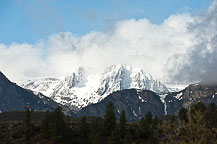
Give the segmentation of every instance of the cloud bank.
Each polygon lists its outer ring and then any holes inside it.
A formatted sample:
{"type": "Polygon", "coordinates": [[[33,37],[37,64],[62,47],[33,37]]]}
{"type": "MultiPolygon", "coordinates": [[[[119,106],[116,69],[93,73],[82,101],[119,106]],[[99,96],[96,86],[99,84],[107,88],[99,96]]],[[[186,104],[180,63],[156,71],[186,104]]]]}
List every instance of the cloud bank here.
{"type": "Polygon", "coordinates": [[[173,80],[185,81],[190,82],[201,81],[207,83],[216,83],[217,81],[217,1],[214,1],[206,13],[203,13],[203,15],[195,17],[194,23],[191,23],[188,28],[189,33],[193,33],[194,34],[197,41],[185,54],[180,55],[176,55],[170,58],[168,62],[168,69],[167,74],[170,74],[170,79],[173,80]]]}
{"type": "Polygon", "coordinates": [[[183,81],[191,82],[205,80],[217,80],[215,74],[217,71],[216,63],[217,65],[217,39],[216,35],[217,31],[217,3],[215,0],[204,15],[193,16],[187,13],[172,15],[166,19],[162,24],[156,24],[152,23],[147,19],[130,19],[119,21],[110,29],[105,33],[93,31],[83,36],[77,36],[69,32],[63,32],[54,34],[49,37],[47,41],[42,40],[34,44],[20,44],[14,43],[10,45],[0,44],[0,70],[4,72],[9,78],[15,81],[37,77],[54,76],[59,77],[69,73],[81,66],[87,69],[90,69],[95,72],[100,72],[109,66],[122,63],[141,68],[163,81],[183,81]]]}

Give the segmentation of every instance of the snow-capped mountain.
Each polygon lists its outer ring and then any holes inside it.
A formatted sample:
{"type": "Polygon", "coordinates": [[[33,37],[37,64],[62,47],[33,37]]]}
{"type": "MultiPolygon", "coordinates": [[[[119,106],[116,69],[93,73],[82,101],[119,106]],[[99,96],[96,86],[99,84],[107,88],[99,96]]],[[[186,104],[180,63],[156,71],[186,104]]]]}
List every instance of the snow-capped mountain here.
{"type": "Polygon", "coordinates": [[[164,93],[168,92],[168,90],[164,84],[152,77],[149,73],[145,73],[144,70],[140,69],[133,69],[132,67],[124,65],[114,65],[107,69],[106,70],[102,75],[100,86],[99,90],[98,91],[100,95],[107,95],[115,91],[120,90],[133,88],[138,89],[142,89],[151,90],[157,93],[164,93]]]}
{"type": "Polygon", "coordinates": [[[48,78],[43,79],[31,80],[21,84],[23,88],[29,89],[35,92],[40,92],[45,95],[51,98],[57,102],[68,106],[74,110],[78,110],[92,103],[96,103],[100,101],[113,92],[119,90],[134,88],[139,89],[151,90],[157,93],[167,93],[168,91],[167,87],[159,81],[151,76],[150,74],[146,73],[141,69],[135,69],[129,66],[123,65],[115,65],[106,69],[103,74],[87,73],[83,68],[79,68],[78,71],[71,74],[62,79],[48,78]]]}

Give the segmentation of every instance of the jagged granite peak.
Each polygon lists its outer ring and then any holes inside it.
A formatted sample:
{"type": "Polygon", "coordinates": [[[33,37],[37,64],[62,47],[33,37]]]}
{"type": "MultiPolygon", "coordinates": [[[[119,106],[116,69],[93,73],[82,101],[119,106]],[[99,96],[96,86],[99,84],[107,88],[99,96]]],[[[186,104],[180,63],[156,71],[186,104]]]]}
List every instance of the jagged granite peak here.
{"type": "Polygon", "coordinates": [[[67,83],[67,85],[69,88],[76,87],[83,87],[85,83],[84,68],[80,67],[79,68],[76,74],[74,71],[72,74],[68,75],[64,78],[64,83],[67,83]]]}
{"type": "Polygon", "coordinates": [[[104,72],[101,79],[101,86],[98,91],[100,95],[109,94],[115,91],[120,90],[133,88],[140,89],[151,90],[158,93],[167,93],[168,91],[167,87],[159,81],[152,77],[149,73],[145,73],[143,69],[133,69],[132,67],[124,65],[113,65],[104,72]]]}
{"type": "Polygon", "coordinates": [[[98,90],[99,94],[102,95],[106,94],[110,94],[110,93],[118,90],[127,89],[130,87],[130,82],[131,84],[132,80],[130,76],[130,70],[126,68],[126,65],[113,65],[105,70],[105,71],[102,75],[102,77],[100,81],[101,85],[101,86],[98,90]]]}
{"type": "Polygon", "coordinates": [[[99,102],[103,99],[108,95],[116,91],[120,90],[133,88],[151,90],[157,93],[166,93],[169,91],[164,84],[154,78],[149,74],[144,72],[144,70],[140,69],[136,69],[126,65],[114,65],[108,68],[101,74],[93,73],[89,73],[82,68],[78,68],[77,72],[73,72],[62,79],[57,79],[54,81],[47,81],[43,82],[43,78],[40,85],[40,81],[35,81],[27,82],[20,85],[27,89],[34,91],[43,93],[57,102],[70,107],[74,110],[78,110],[90,104],[99,102]],[[47,87],[48,84],[51,87],[47,87]]]}

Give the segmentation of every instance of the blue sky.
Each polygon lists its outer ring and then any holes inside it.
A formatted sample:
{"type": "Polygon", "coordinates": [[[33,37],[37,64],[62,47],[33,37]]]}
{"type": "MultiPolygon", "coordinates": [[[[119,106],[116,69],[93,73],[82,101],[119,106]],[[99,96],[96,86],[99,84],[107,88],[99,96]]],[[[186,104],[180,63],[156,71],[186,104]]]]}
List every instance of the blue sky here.
{"type": "Polygon", "coordinates": [[[211,4],[212,0],[90,0],[26,0],[0,0],[0,43],[9,44],[14,42],[19,43],[36,43],[40,39],[47,39],[51,34],[65,31],[69,31],[76,35],[83,35],[91,31],[105,31],[111,27],[116,21],[126,19],[134,18],[138,19],[143,18],[147,18],[152,22],[158,24],[163,22],[168,17],[173,14],[189,11],[192,15],[204,10],[211,4]]]}
{"type": "Polygon", "coordinates": [[[10,79],[17,81],[39,77],[53,76],[56,77],[63,76],[71,72],[80,67],[91,69],[93,73],[101,72],[110,66],[123,63],[138,68],[142,68],[146,71],[162,81],[177,79],[181,81],[187,80],[192,82],[199,81],[203,78],[210,77],[216,77],[216,71],[212,69],[216,67],[216,55],[217,11],[217,0],[116,0],[0,0],[0,70],[4,72],[10,79]],[[185,71],[187,66],[188,72],[185,71]],[[199,72],[200,74],[194,75],[199,72]]]}

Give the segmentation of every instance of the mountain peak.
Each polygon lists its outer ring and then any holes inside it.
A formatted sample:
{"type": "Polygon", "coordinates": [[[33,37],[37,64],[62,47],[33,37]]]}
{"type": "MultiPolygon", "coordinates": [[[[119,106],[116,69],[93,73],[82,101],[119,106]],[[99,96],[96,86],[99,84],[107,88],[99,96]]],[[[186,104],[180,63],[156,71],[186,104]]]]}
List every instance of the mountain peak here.
{"type": "Polygon", "coordinates": [[[79,68],[77,71],[78,72],[74,72],[71,74],[66,76],[64,80],[64,83],[66,83],[68,87],[80,87],[84,86],[86,80],[85,79],[85,73],[84,68],[80,67],[79,68]]]}
{"type": "Polygon", "coordinates": [[[99,89],[99,93],[102,95],[107,94],[107,95],[115,91],[120,90],[134,88],[139,89],[143,89],[152,90],[158,93],[163,93],[168,92],[168,90],[161,82],[154,78],[148,73],[145,73],[143,69],[134,68],[130,66],[124,65],[126,64],[123,64],[119,65],[114,65],[110,67],[104,72],[102,77],[101,80],[101,86],[103,86],[99,89]]]}
{"type": "MultiPolygon", "coordinates": [[[[99,102],[110,94],[116,91],[121,90],[133,88],[147,90],[151,90],[157,93],[164,93],[169,92],[165,85],[147,73],[142,69],[136,69],[130,66],[123,64],[118,65],[114,65],[108,68],[101,74],[96,74],[88,73],[85,69],[81,67],[76,71],[69,75],[68,75],[63,79],[58,81],[50,82],[50,81],[46,83],[47,89],[46,91],[38,91],[38,89],[33,89],[35,88],[30,86],[36,83],[31,83],[23,85],[23,87],[31,89],[31,90],[40,92],[52,98],[59,103],[68,105],[68,106],[80,108],[87,106],[88,104],[95,103],[99,102]]],[[[44,83],[42,85],[38,87],[44,87],[44,83]]]]}

